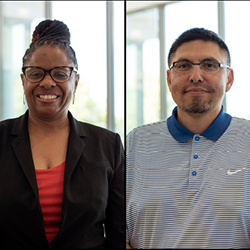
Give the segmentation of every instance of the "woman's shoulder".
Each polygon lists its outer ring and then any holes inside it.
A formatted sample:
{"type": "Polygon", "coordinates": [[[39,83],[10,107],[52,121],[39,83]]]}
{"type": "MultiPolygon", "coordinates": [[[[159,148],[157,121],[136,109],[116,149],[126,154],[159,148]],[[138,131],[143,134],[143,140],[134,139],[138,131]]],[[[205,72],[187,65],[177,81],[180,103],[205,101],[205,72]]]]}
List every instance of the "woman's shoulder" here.
{"type": "Polygon", "coordinates": [[[17,118],[11,118],[0,121],[0,131],[7,130],[11,130],[16,122],[20,117],[15,117],[17,118]]]}
{"type": "Polygon", "coordinates": [[[116,139],[118,136],[120,140],[120,135],[117,133],[110,130],[106,128],[101,127],[90,123],[78,121],[79,124],[83,130],[86,136],[87,137],[91,137],[91,138],[99,141],[100,140],[108,141],[112,140],[116,140],[116,139]]]}
{"type": "Polygon", "coordinates": [[[8,133],[8,131],[12,132],[14,127],[15,129],[14,128],[15,131],[13,132],[19,131],[23,125],[27,123],[28,112],[25,112],[24,114],[18,117],[12,118],[7,119],[0,121],[0,133],[8,133]]]}
{"type": "Polygon", "coordinates": [[[102,133],[109,133],[114,134],[116,133],[106,128],[93,124],[85,122],[78,121],[84,129],[88,130],[89,131],[98,131],[102,133]]]}
{"type": "Polygon", "coordinates": [[[83,131],[82,133],[86,134],[87,137],[89,135],[94,136],[109,136],[114,137],[118,134],[117,133],[112,131],[108,129],[97,125],[82,121],[80,121],[76,119],[70,113],[69,117],[71,124],[74,128],[75,129],[79,131],[83,131]]]}

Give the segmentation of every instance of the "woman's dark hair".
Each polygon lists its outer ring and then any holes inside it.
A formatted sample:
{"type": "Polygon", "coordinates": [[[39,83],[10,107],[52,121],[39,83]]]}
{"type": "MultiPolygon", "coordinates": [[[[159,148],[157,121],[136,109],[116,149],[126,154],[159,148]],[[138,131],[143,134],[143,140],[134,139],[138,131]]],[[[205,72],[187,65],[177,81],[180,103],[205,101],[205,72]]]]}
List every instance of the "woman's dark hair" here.
{"type": "Polygon", "coordinates": [[[196,40],[209,41],[216,43],[223,50],[227,53],[227,58],[229,66],[231,65],[231,61],[229,49],[225,43],[219,35],[214,32],[213,31],[202,28],[193,28],[186,31],[179,36],[174,42],[171,47],[169,51],[168,58],[168,64],[170,67],[172,53],[173,54],[183,43],[194,41],[196,40]]]}
{"type": "Polygon", "coordinates": [[[26,51],[24,56],[23,57],[23,66],[25,66],[28,62],[29,61],[31,56],[35,50],[45,45],[53,47],[56,46],[63,50],[68,56],[70,60],[74,63],[74,65],[78,70],[78,65],[76,57],[75,52],[71,46],[70,45],[70,33],[68,28],[67,25],[60,21],[56,20],[52,21],[53,20],[44,20],[37,25],[33,33],[32,37],[32,41],[29,47],[26,51]]]}

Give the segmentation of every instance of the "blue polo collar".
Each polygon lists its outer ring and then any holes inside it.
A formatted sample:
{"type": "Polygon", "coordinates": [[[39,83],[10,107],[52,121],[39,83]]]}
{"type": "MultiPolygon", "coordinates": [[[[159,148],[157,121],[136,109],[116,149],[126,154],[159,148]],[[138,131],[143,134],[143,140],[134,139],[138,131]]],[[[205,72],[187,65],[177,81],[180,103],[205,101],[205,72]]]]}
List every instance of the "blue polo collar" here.
{"type": "MultiPolygon", "coordinates": [[[[208,139],[215,141],[223,134],[228,127],[231,121],[232,117],[228,114],[223,111],[224,109],[223,104],[221,110],[219,114],[213,122],[208,128],[208,129],[201,134],[200,135],[205,137],[208,139]]],[[[167,124],[169,131],[173,137],[174,138],[178,141],[182,143],[186,142],[187,141],[192,138],[195,134],[190,131],[183,126],[178,122],[176,118],[177,116],[177,108],[176,106],[173,110],[172,115],[167,120],[167,124]]]]}

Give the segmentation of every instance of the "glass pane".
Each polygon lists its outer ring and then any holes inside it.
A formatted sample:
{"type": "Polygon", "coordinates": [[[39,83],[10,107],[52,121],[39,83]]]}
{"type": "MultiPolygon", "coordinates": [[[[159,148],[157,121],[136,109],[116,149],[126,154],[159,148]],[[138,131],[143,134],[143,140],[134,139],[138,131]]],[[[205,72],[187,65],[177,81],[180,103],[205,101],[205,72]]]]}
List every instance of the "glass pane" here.
{"type": "MultiPolygon", "coordinates": [[[[182,2],[170,4],[165,7],[166,23],[166,58],[167,60],[168,53],[170,48],[172,44],[178,36],[186,30],[192,28],[197,27],[201,27],[212,30],[217,33],[218,31],[217,3],[217,1],[184,1],[182,2]]],[[[167,88],[167,116],[171,116],[172,110],[176,105],[172,99],[171,94],[167,88]]]]}
{"type": "Polygon", "coordinates": [[[71,47],[75,50],[78,62],[80,78],[75,98],[75,104],[70,106],[70,110],[76,119],[92,123],[103,127],[107,127],[107,100],[106,67],[106,2],[104,1],[53,1],[53,12],[52,10],[53,19],[57,19],[64,22],[68,27],[71,33],[71,47]]]}
{"type": "Polygon", "coordinates": [[[231,89],[227,94],[226,101],[227,99],[227,111],[230,115],[239,117],[247,119],[250,119],[250,109],[248,108],[250,105],[249,93],[250,91],[250,86],[248,78],[248,70],[245,68],[248,64],[248,59],[250,56],[249,46],[250,42],[250,37],[247,28],[250,21],[249,11],[250,7],[250,1],[225,1],[225,40],[227,44],[231,54],[231,66],[234,71],[234,83],[231,89]]]}
{"type": "Polygon", "coordinates": [[[140,125],[156,121],[160,119],[160,99],[159,58],[158,18],[158,9],[152,9],[127,15],[127,40],[126,61],[127,63],[126,68],[127,74],[126,81],[126,91],[127,89],[126,98],[127,98],[126,105],[126,120],[127,132],[140,125]]]}
{"type": "Polygon", "coordinates": [[[31,41],[31,35],[36,24],[45,18],[44,15],[44,2],[19,2],[21,1],[14,2],[10,2],[2,2],[2,14],[3,16],[1,29],[3,34],[1,37],[2,41],[2,72],[1,76],[2,90],[1,96],[2,100],[2,114],[0,120],[16,117],[24,113],[27,107],[26,105],[23,105],[23,90],[20,76],[22,64],[22,58],[31,41]]]}
{"type": "Polygon", "coordinates": [[[124,71],[124,1],[114,1],[114,71],[115,105],[115,131],[119,133],[123,140],[124,137],[124,105],[124,76],[125,78],[124,71]]]}

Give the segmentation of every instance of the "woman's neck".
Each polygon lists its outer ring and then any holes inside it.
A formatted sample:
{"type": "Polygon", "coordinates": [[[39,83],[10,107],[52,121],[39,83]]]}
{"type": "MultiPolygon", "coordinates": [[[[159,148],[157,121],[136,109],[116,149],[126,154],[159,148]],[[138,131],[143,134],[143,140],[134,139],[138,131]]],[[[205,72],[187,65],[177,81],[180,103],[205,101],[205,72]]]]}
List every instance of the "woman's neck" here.
{"type": "Polygon", "coordinates": [[[38,131],[46,133],[53,133],[58,132],[64,130],[68,130],[68,132],[70,127],[69,123],[69,120],[67,116],[63,117],[61,117],[58,119],[40,119],[34,116],[30,115],[29,114],[28,123],[28,127],[29,131],[38,131]]]}

